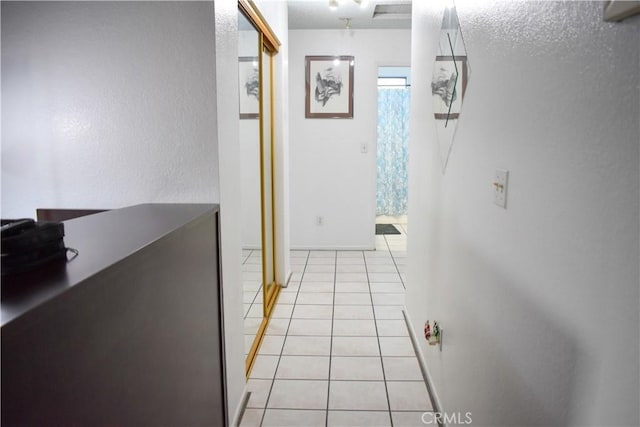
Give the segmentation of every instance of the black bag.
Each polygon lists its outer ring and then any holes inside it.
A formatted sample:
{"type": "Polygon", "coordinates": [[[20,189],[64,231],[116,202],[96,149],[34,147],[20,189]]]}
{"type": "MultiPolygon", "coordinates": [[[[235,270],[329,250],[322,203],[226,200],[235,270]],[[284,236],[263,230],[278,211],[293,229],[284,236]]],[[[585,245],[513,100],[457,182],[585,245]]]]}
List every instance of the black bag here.
{"type": "Polygon", "coordinates": [[[3,277],[33,270],[43,265],[67,260],[66,255],[67,249],[64,243],[64,224],[60,222],[36,222],[31,219],[20,219],[16,220],[1,220],[1,273],[3,277]]]}

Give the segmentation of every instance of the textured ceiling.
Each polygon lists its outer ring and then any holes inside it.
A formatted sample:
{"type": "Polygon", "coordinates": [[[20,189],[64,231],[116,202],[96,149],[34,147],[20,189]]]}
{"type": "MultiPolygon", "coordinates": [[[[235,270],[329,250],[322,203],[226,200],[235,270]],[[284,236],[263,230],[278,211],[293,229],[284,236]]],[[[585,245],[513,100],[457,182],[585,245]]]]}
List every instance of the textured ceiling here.
{"type": "Polygon", "coordinates": [[[343,18],[350,18],[350,29],[408,29],[411,25],[410,16],[406,19],[400,19],[389,17],[373,18],[374,11],[376,5],[395,5],[410,4],[411,0],[362,0],[364,7],[359,6],[354,0],[338,0],[339,5],[337,10],[329,10],[329,0],[288,0],[289,29],[344,29],[346,22],[343,18]]]}

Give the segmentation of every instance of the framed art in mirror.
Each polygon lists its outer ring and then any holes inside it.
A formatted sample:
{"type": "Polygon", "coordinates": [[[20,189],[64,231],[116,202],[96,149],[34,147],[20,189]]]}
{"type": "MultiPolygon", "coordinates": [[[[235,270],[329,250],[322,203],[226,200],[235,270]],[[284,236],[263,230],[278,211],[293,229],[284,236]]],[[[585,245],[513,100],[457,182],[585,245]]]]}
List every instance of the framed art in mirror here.
{"type": "Polygon", "coordinates": [[[433,110],[438,139],[442,172],[444,174],[452,152],[456,131],[461,115],[462,106],[467,94],[467,88],[470,76],[470,66],[459,20],[455,6],[451,5],[444,8],[437,52],[434,63],[431,85],[433,110]]]}
{"type": "Polygon", "coordinates": [[[239,115],[240,119],[257,119],[259,115],[260,87],[259,74],[259,57],[238,57],[239,62],[238,66],[239,74],[239,115]]]}
{"type": "Polygon", "coordinates": [[[434,98],[434,115],[436,120],[447,120],[459,118],[461,108],[465,93],[467,81],[467,60],[466,56],[437,56],[432,84],[432,91],[434,98]]]}

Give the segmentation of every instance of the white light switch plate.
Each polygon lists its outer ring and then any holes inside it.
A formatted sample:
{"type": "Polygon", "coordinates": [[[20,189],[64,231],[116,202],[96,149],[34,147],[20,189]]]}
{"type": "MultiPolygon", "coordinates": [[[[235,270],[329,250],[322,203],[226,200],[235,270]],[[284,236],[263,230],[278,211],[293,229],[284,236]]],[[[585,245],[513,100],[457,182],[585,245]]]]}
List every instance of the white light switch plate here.
{"type": "Polygon", "coordinates": [[[509,171],[497,169],[495,173],[494,179],[492,184],[493,188],[494,196],[494,203],[499,206],[506,209],[506,201],[508,185],[508,179],[509,171]]]}

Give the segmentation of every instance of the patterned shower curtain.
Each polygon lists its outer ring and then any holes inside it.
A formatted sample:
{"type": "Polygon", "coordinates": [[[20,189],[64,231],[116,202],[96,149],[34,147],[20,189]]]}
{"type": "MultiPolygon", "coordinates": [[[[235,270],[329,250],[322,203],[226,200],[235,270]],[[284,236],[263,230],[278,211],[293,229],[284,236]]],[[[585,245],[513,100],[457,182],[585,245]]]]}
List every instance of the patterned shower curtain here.
{"type": "Polygon", "coordinates": [[[378,111],[377,168],[377,202],[376,215],[390,215],[395,216],[407,214],[407,187],[408,175],[407,171],[409,128],[410,89],[403,87],[378,87],[378,111]]]}

